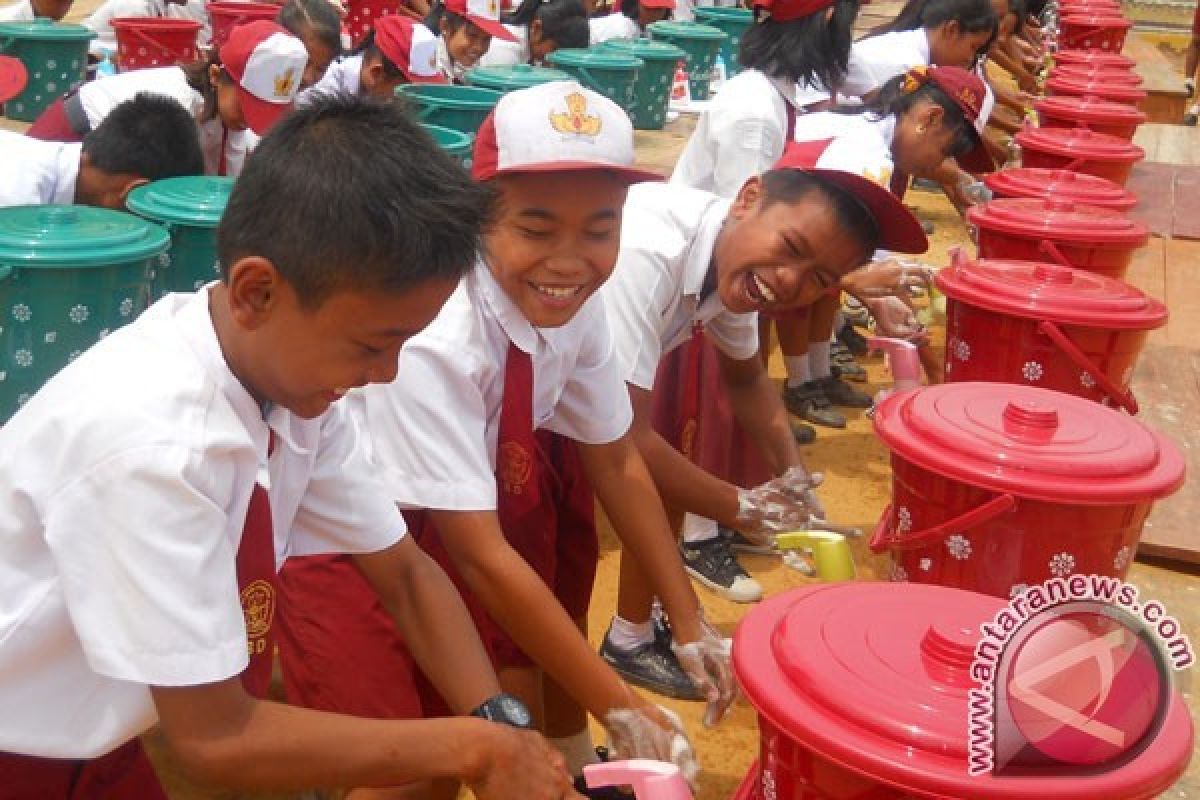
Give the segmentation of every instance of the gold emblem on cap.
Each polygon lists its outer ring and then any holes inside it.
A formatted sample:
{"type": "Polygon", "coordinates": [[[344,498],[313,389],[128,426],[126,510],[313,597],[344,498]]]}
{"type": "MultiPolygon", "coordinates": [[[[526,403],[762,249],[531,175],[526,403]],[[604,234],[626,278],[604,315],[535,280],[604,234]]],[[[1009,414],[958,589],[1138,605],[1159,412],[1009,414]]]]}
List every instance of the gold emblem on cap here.
{"type": "Polygon", "coordinates": [[[963,87],[959,94],[959,99],[968,107],[973,111],[977,111],[977,98],[975,92],[972,91],[970,87],[963,87]]]}
{"type": "Polygon", "coordinates": [[[295,83],[295,68],[291,67],[284,73],[276,77],[274,81],[274,92],[277,97],[288,97],[292,94],[295,83]]]}
{"type": "Polygon", "coordinates": [[[551,126],[557,131],[564,134],[595,136],[599,134],[602,128],[602,121],[599,116],[587,114],[587,99],[581,92],[573,92],[565,97],[567,112],[563,113],[550,112],[549,119],[551,126]]]}

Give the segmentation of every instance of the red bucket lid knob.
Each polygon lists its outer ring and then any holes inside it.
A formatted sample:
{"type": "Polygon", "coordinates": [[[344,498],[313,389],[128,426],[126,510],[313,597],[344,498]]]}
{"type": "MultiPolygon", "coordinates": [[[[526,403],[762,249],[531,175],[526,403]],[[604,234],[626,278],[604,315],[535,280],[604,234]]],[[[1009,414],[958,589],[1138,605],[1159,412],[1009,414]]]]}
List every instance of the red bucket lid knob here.
{"type": "Polygon", "coordinates": [[[1036,400],[1018,399],[1009,402],[1002,413],[1005,433],[1013,438],[1026,442],[1048,442],[1060,425],[1057,410],[1041,405],[1036,400]]]}

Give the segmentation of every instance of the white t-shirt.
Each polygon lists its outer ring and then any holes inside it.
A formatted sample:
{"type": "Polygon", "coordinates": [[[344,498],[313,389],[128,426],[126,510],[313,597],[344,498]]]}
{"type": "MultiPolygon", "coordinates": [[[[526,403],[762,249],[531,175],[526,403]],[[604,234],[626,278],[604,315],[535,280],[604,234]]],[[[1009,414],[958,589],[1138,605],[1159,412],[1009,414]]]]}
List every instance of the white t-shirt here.
{"type": "Polygon", "coordinates": [[[447,81],[454,83],[463,83],[468,68],[454,61],[448,50],[444,36],[438,35],[436,45],[436,61],[439,72],[447,81]]]}
{"type": "Polygon", "coordinates": [[[300,92],[296,99],[296,107],[306,107],[322,95],[340,95],[359,96],[361,88],[361,73],[363,54],[359,53],[333,62],[316,84],[300,92]]]}
{"type": "Polygon", "coordinates": [[[887,116],[877,119],[871,114],[847,114],[828,112],[818,112],[799,118],[794,139],[799,142],[813,142],[827,139],[831,140],[814,165],[821,168],[835,169],[862,175],[887,188],[894,170],[894,162],[891,148],[895,133],[896,120],[894,116],[887,116]]]}
{"type": "Polygon", "coordinates": [[[590,44],[595,45],[609,40],[638,38],[642,33],[636,21],[618,10],[610,14],[589,18],[590,38],[590,44]]]}
{"type": "Polygon", "coordinates": [[[0,207],[36,204],[73,204],[82,147],[82,143],[63,143],[42,141],[9,131],[0,131],[0,207]]]}
{"type": "Polygon", "coordinates": [[[529,63],[531,58],[527,37],[527,29],[523,26],[504,25],[516,37],[516,41],[504,41],[498,37],[492,37],[489,48],[480,59],[479,66],[511,66],[529,63]]]}
{"type": "Polygon", "coordinates": [[[846,78],[838,88],[839,94],[854,97],[861,97],[878,89],[890,79],[905,72],[914,67],[929,64],[931,58],[928,37],[923,27],[912,30],[892,32],[866,38],[854,43],[851,50],[846,78]]]}
{"type": "Polygon", "coordinates": [[[0,22],[32,22],[35,18],[35,14],[30,0],[20,0],[17,2],[0,8],[0,22]]]}
{"type": "Polygon", "coordinates": [[[98,54],[106,50],[111,53],[116,54],[116,37],[111,25],[111,19],[122,17],[162,17],[193,20],[201,23],[197,41],[199,46],[207,46],[211,38],[211,26],[203,0],[189,0],[184,4],[169,3],[164,0],[107,0],[80,23],[99,34],[89,44],[90,52],[98,54]]]}
{"type": "Polygon", "coordinates": [[[227,367],[210,320],[207,291],[163,298],[134,322],[101,341],[50,380],[0,431],[0,709],[0,751],[58,758],[92,758],[106,753],[156,724],[156,713],[148,687],[204,685],[237,676],[248,664],[246,632],[236,579],[235,558],[255,481],[269,489],[277,567],[289,556],[339,552],[377,552],[404,536],[404,523],[368,465],[347,411],[336,406],[319,418],[305,421],[278,407],[266,414],[227,367]],[[267,458],[269,430],[276,433],[274,452],[267,458]]]}
{"type": "Polygon", "coordinates": [[[366,386],[348,398],[366,433],[373,458],[388,485],[388,497],[405,507],[466,511],[496,509],[497,499],[494,471],[509,341],[531,356],[533,371],[533,422],[536,429],[546,429],[584,443],[608,443],[626,434],[632,422],[632,408],[617,365],[601,299],[592,296],[571,321],[558,328],[534,328],[499,286],[482,260],[462,281],[434,322],[402,348],[397,378],[392,384],[366,386]]]}
{"type": "Polygon", "coordinates": [[[622,374],[626,382],[650,391],[661,357],[690,339],[695,321],[704,324],[706,336],[729,357],[742,360],[757,356],[757,313],[733,313],[724,307],[715,291],[700,303],[700,296],[718,235],[732,203],[712,193],[670,184],[644,183],[631,186],[624,208],[619,259],[612,276],[601,289],[622,374]]]}
{"type": "Polygon", "coordinates": [[[782,155],[787,137],[787,102],[797,109],[797,114],[804,114],[804,108],[828,98],[829,93],[823,89],[785,84],[769,77],[759,70],[743,70],[728,81],[701,117],[670,178],[671,183],[709,191],[722,197],[733,198],[748,178],[770,169],[782,155]]]}

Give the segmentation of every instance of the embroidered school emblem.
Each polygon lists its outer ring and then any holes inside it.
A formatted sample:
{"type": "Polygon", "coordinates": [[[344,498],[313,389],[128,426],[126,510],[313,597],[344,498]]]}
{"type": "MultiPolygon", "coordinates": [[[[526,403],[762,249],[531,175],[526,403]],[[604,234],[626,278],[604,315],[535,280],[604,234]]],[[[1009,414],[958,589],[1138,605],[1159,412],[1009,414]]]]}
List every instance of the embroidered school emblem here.
{"type": "Polygon", "coordinates": [[[910,69],[905,75],[900,87],[902,94],[908,94],[914,92],[928,81],[928,67],[925,65],[919,65],[910,69]]]}
{"type": "Polygon", "coordinates": [[[244,616],[244,620],[248,639],[257,639],[266,636],[271,628],[275,606],[274,588],[267,581],[259,579],[251,582],[241,591],[240,598],[244,616]]]}
{"type": "Polygon", "coordinates": [[[497,475],[500,482],[502,491],[509,494],[522,494],[532,474],[532,456],[520,443],[510,442],[501,443],[498,449],[498,460],[497,475]]]}
{"type": "Polygon", "coordinates": [[[690,418],[685,423],[682,429],[680,439],[680,453],[690,460],[692,456],[697,428],[697,422],[695,418],[690,418]]]}
{"type": "Polygon", "coordinates": [[[289,69],[284,73],[277,76],[274,80],[274,93],[276,97],[283,98],[289,98],[293,93],[295,82],[295,67],[289,69]]]}
{"type": "Polygon", "coordinates": [[[963,87],[959,93],[959,100],[978,117],[979,111],[979,99],[976,93],[969,87],[963,87]]]}
{"type": "Polygon", "coordinates": [[[602,128],[602,121],[600,117],[588,113],[586,96],[578,92],[574,92],[566,96],[565,101],[567,109],[566,113],[556,112],[550,112],[549,119],[551,126],[558,132],[569,135],[597,136],[602,128]]]}

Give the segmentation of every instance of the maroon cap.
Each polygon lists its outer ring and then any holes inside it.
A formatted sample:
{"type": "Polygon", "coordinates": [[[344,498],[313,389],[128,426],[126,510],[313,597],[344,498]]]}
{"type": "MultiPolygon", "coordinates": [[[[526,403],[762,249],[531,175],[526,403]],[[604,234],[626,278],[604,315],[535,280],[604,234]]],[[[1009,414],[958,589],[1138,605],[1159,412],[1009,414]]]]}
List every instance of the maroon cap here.
{"type": "Polygon", "coordinates": [[[20,60],[9,56],[0,56],[0,103],[7,102],[22,92],[26,85],[28,76],[25,66],[20,60]]]}
{"type": "Polygon", "coordinates": [[[835,0],[755,0],[753,5],[754,9],[766,12],[770,19],[779,22],[786,22],[806,17],[830,7],[834,4],[835,0]]]}
{"type": "Polygon", "coordinates": [[[915,91],[922,86],[932,83],[944,92],[961,110],[965,118],[971,125],[975,140],[975,147],[956,158],[963,169],[973,173],[990,172],[996,168],[982,138],[990,108],[985,113],[985,108],[988,104],[987,89],[983,81],[976,73],[955,66],[919,66],[911,69],[906,73],[900,89],[905,93],[915,91]]]}
{"type": "Polygon", "coordinates": [[[808,173],[849,193],[862,203],[875,219],[879,233],[878,247],[897,252],[913,254],[925,252],[928,248],[928,240],[919,221],[888,188],[856,173],[842,170],[811,167],[812,152],[793,143],[788,145],[781,159],[774,165],[773,169],[796,169],[808,173]]]}

